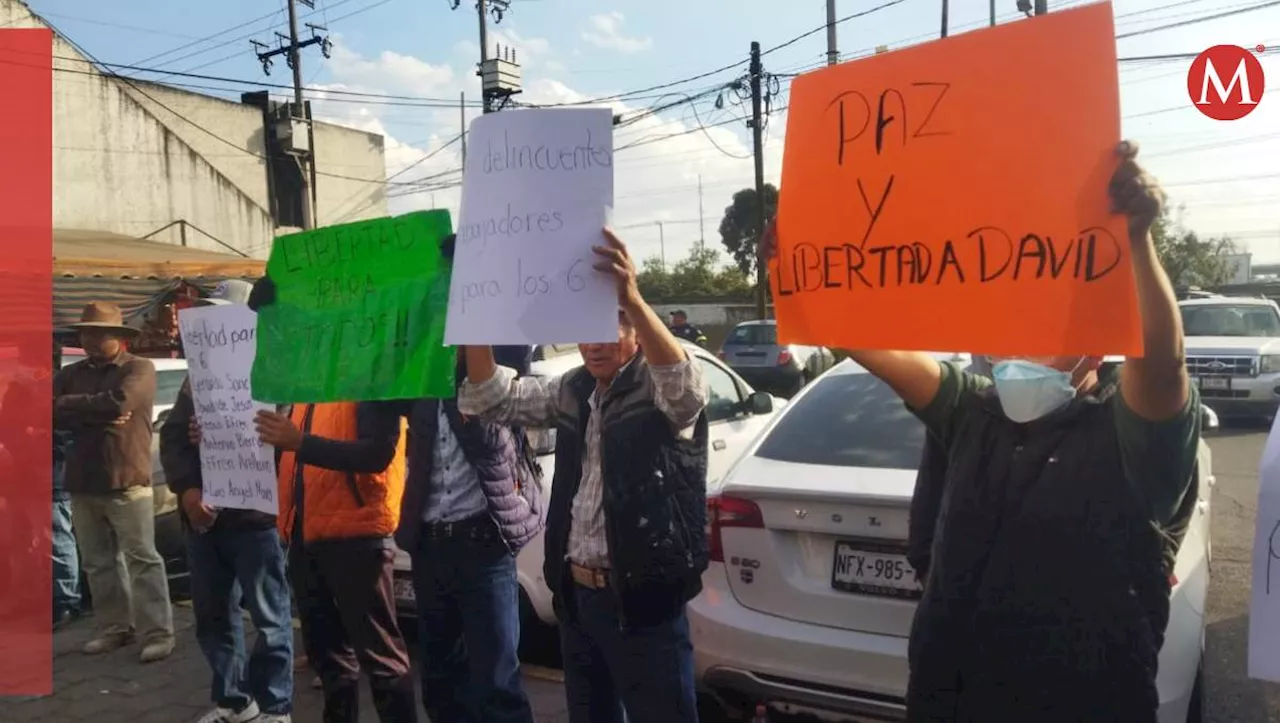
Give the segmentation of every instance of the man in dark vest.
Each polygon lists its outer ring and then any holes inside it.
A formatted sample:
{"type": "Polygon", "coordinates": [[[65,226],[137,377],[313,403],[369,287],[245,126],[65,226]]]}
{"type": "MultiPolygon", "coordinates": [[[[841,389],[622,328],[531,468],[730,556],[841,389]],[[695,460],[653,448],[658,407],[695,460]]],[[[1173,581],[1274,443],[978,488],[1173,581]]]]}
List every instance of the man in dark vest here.
{"type": "MultiPolygon", "coordinates": [[[[405,403],[404,414],[410,419],[409,471],[395,543],[410,554],[418,619],[423,704],[431,721],[442,723],[534,723],[530,702],[522,687],[519,670],[520,612],[516,554],[542,530],[544,512],[536,461],[530,457],[528,445],[518,444],[514,429],[460,414],[456,400],[426,399],[405,403]]],[[[529,347],[505,347],[504,361],[527,374],[529,347]]],[[[465,379],[466,364],[460,359],[457,379],[465,379]]]]}
{"type": "MultiPolygon", "coordinates": [[[[1154,723],[1157,719],[1156,665],[1169,615],[1170,575],[1196,496],[1195,471],[1199,432],[1199,402],[1185,370],[1181,322],[1172,287],[1158,260],[1150,230],[1164,203],[1159,186],[1136,164],[1136,146],[1125,143],[1108,189],[1115,210],[1126,215],[1145,355],[1126,359],[1119,371],[1100,374],[1101,359],[1094,357],[993,358],[990,380],[917,352],[855,351],[851,357],[892,387],[925,423],[947,460],[923,595],[916,612],[909,647],[908,721],[983,723],[995,721],[1154,723]]],[[[771,253],[777,239],[766,239],[765,253],[771,253]]]]}
{"type": "Polygon", "coordinates": [[[513,371],[497,367],[490,347],[467,347],[468,376],[459,393],[459,409],[494,422],[557,428],[555,471],[546,528],[544,574],[559,618],[570,723],[622,723],[624,714],[631,723],[697,723],[692,654],[685,603],[699,592],[708,557],[705,504],[707,453],[706,387],[698,361],[691,358],[637,291],[634,265],[621,241],[606,229],[595,268],[615,279],[620,310],[617,342],[580,345],[585,365],[553,379],[517,378],[513,371]]]}

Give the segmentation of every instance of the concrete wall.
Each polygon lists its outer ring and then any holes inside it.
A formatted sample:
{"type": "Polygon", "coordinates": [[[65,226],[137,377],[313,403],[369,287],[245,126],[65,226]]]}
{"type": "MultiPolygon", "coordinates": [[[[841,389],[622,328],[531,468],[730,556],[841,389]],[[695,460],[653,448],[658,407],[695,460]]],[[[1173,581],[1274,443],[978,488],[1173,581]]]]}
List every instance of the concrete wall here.
{"type": "Polygon", "coordinates": [[[381,135],[316,121],[314,129],[317,169],[349,178],[338,178],[322,175],[317,176],[317,195],[318,225],[327,225],[387,216],[386,183],[354,181],[349,179],[386,179],[384,139],[381,135]]]}
{"type": "MultiPolygon", "coordinates": [[[[297,229],[277,228],[271,218],[262,115],[258,108],[177,88],[135,81],[126,82],[98,73],[69,42],[54,35],[53,134],[54,224],[56,228],[103,231],[141,237],[182,218],[209,235],[188,229],[185,240],[189,247],[228,252],[216,239],[252,257],[265,258],[276,235],[297,229]]],[[[367,132],[316,124],[317,170],[355,179],[318,175],[319,223],[333,222],[342,201],[350,200],[345,221],[386,215],[385,184],[363,180],[386,178],[382,138],[367,132]]],[[[0,28],[44,27],[19,0],[0,0],[0,28]]],[[[177,226],[151,237],[167,243],[182,243],[177,226]]]]}

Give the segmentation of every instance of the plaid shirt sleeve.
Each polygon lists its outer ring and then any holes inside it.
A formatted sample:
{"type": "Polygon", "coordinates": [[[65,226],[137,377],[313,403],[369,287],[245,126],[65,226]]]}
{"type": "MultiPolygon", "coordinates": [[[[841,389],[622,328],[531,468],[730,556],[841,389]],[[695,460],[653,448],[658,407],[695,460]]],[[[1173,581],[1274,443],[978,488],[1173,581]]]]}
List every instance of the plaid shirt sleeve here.
{"type": "Polygon", "coordinates": [[[555,420],[563,376],[547,378],[530,376],[518,377],[515,371],[506,367],[498,366],[494,375],[482,383],[472,383],[469,378],[462,383],[458,395],[458,404],[460,413],[479,417],[491,423],[543,428],[551,426],[555,420]]]}
{"type": "Polygon", "coordinates": [[[654,386],[654,403],[672,423],[677,430],[686,430],[692,427],[706,405],[709,394],[703,374],[701,364],[689,358],[677,364],[668,366],[649,365],[648,370],[654,386]]]}

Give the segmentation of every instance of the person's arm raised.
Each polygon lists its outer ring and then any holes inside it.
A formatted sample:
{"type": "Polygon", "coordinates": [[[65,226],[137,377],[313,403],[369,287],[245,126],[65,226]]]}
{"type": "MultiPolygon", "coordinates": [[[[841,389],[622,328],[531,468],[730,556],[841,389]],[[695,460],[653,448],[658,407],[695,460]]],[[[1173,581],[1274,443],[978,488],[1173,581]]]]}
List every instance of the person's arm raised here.
{"type": "Polygon", "coordinates": [[[598,258],[593,267],[598,271],[610,275],[615,282],[619,307],[627,316],[635,330],[639,344],[648,363],[659,367],[672,366],[685,361],[688,357],[680,342],[656,313],[645,301],[638,289],[636,269],[625,245],[611,229],[605,228],[602,233],[606,244],[592,247],[598,258]]]}
{"type": "Polygon", "coordinates": [[[497,366],[491,345],[469,346],[464,347],[467,375],[458,392],[459,411],[466,415],[479,417],[488,423],[509,424],[534,427],[548,427],[554,423],[562,378],[554,377],[549,379],[533,376],[518,377],[516,369],[497,366]]]}
{"type": "Polygon", "coordinates": [[[1127,216],[1132,263],[1142,329],[1144,356],[1127,358],[1121,369],[1121,395],[1126,406],[1139,417],[1149,421],[1163,421],[1177,416],[1185,411],[1190,393],[1184,353],[1184,340],[1180,314],[1171,284],[1159,260],[1150,231],[1163,210],[1164,194],[1154,179],[1136,163],[1137,144],[1124,141],[1117,150],[1122,159],[1110,182],[1109,190],[1114,210],[1127,216]]]}
{"type": "MultiPolygon", "coordinates": [[[[887,384],[913,409],[922,410],[932,402],[939,392],[942,376],[941,364],[928,354],[921,352],[882,350],[845,350],[854,361],[887,384]]],[[[776,221],[770,221],[758,250],[760,263],[766,264],[777,256],[777,238],[776,221]]]]}

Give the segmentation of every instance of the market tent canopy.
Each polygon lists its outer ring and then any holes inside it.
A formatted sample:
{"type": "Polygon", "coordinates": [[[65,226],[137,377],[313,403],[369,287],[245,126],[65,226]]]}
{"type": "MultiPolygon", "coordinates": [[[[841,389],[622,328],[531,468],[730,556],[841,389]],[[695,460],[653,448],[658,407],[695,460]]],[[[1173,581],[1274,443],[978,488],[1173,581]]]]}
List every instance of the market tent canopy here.
{"type": "Polygon", "coordinates": [[[106,232],[55,229],[54,234],[53,294],[54,298],[54,327],[61,327],[76,321],[84,305],[91,301],[105,301],[119,305],[130,323],[136,325],[171,293],[185,284],[195,286],[207,294],[217,282],[227,278],[257,279],[264,273],[265,264],[263,260],[145,240],[106,232]]]}

